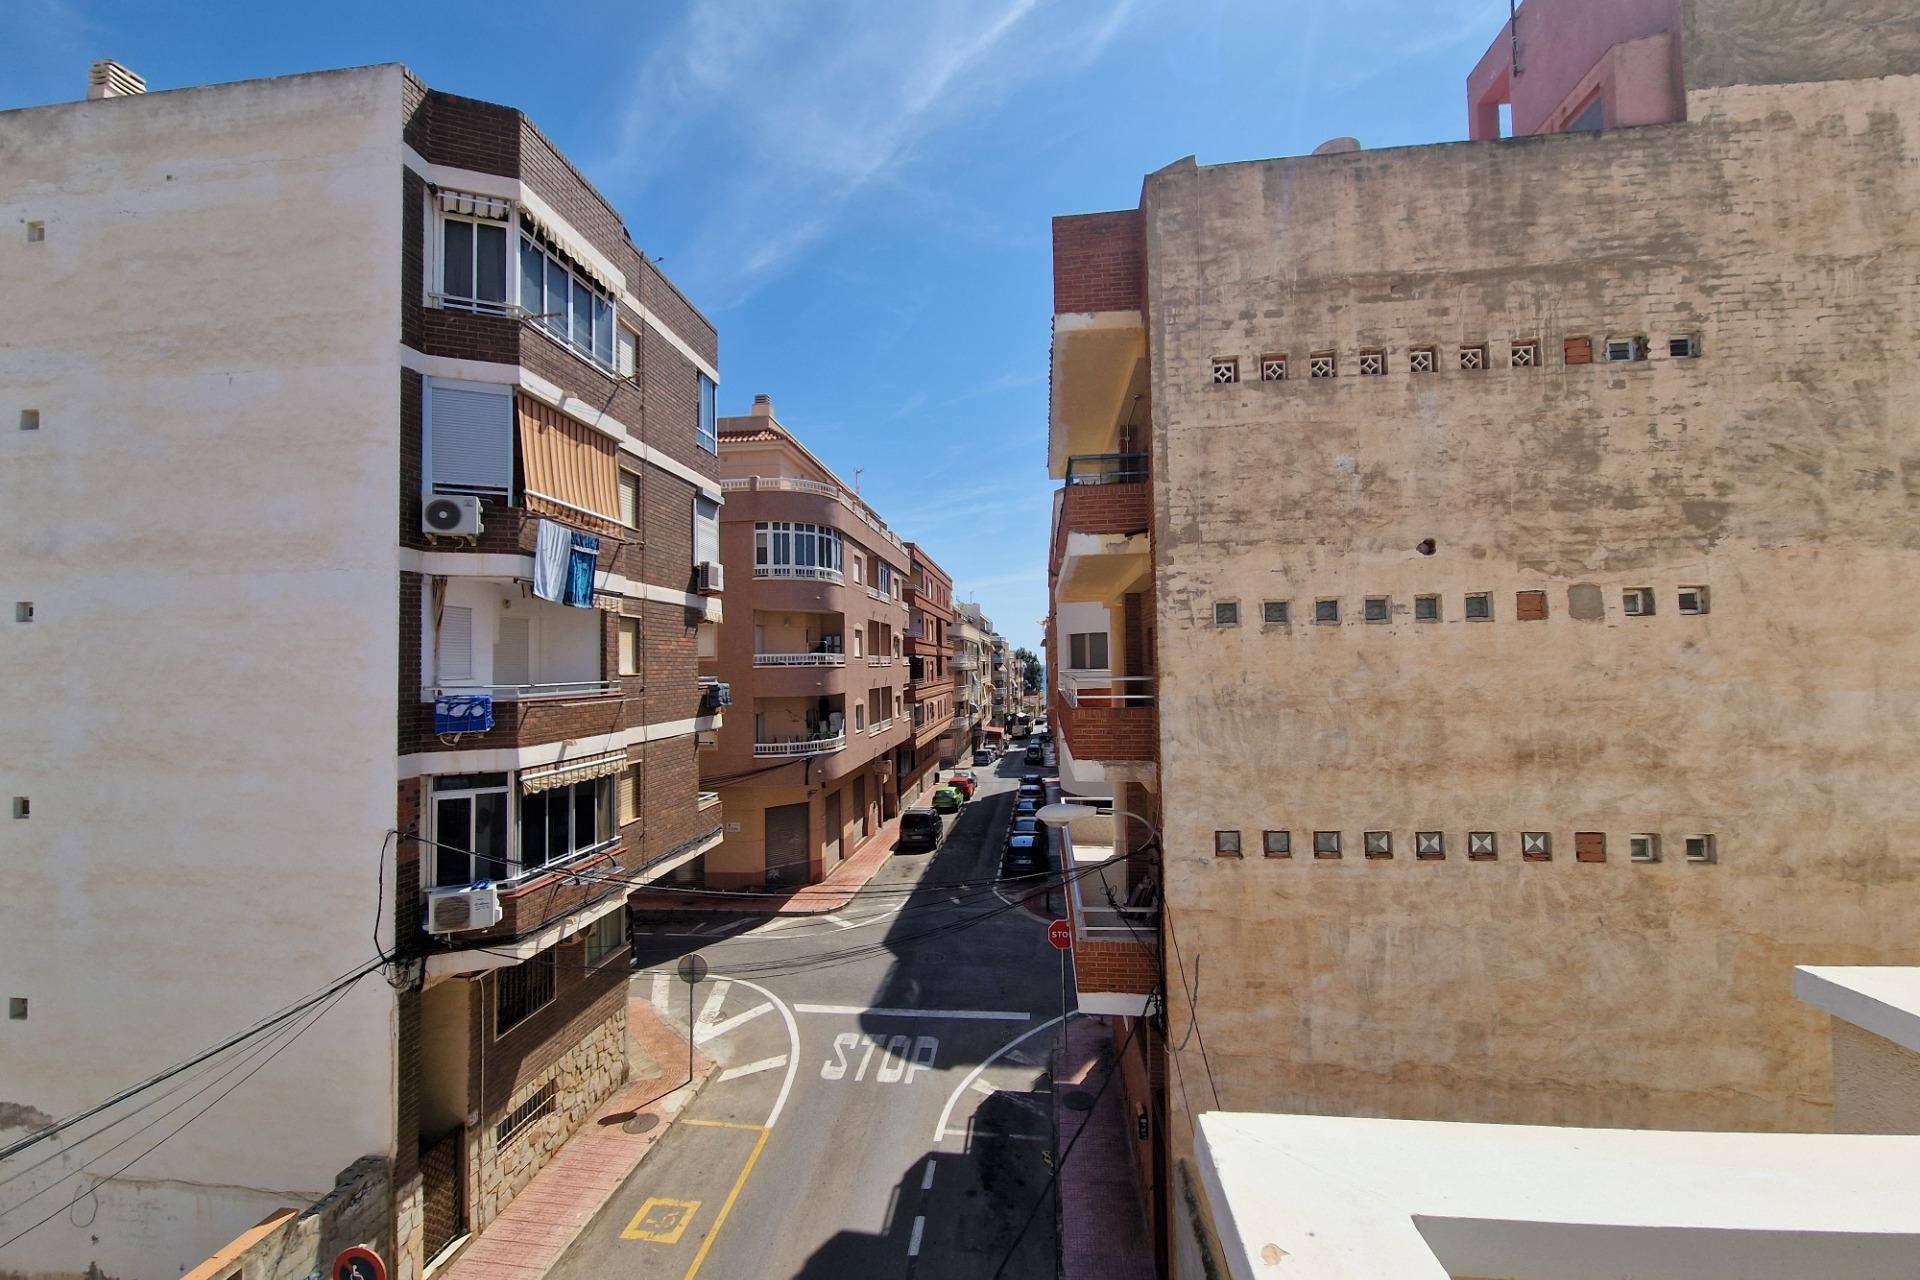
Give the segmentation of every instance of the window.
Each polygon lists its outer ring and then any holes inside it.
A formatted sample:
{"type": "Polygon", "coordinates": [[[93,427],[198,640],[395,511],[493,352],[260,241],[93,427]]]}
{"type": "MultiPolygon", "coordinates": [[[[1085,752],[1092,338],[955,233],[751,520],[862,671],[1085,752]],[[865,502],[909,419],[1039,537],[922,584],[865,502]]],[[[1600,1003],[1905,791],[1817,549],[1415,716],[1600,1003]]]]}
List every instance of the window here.
{"type": "Polygon", "coordinates": [[[1593,362],[1593,344],[1590,336],[1569,336],[1563,340],[1563,360],[1568,366],[1589,364],[1593,362]]]}
{"type": "Polygon", "coordinates": [[[509,389],[468,384],[452,384],[430,379],[426,384],[424,414],[427,427],[426,449],[433,493],[464,493],[505,498],[510,494],[513,477],[514,449],[513,395],[509,389]]]}
{"type": "Polygon", "coordinates": [[[618,822],[623,826],[637,820],[640,812],[640,767],[632,766],[622,771],[617,777],[618,822]]]}
{"type": "Polygon", "coordinates": [[[1673,335],[1668,340],[1668,351],[1671,359],[1696,359],[1700,353],[1699,338],[1694,335],[1673,335]]]}
{"type": "Polygon", "coordinates": [[[1636,337],[1611,337],[1606,340],[1604,348],[1604,359],[1609,362],[1628,362],[1646,360],[1646,345],[1644,339],[1636,337]]]}
{"type": "Polygon", "coordinates": [[[508,226],[504,220],[481,220],[442,214],[440,304],[445,307],[499,313],[509,310],[507,271],[508,226]]]}
{"type": "Polygon", "coordinates": [[[618,491],[620,522],[630,528],[638,528],[638,512],[640,501],[640,478],[636,473],[623,470],[618,473],[618,491]]]}
{"type": "Polygon", "coordinates": [[[622,676],[639,674],[637,662],[640,645],[640,619],[623,617],[618,620],[617,661],[617,673],[622,676]]]}
{"type": "Polygon", "coordinates": [[[1652,588],[1637,587],[1624,589],[1623,594],[1623,612],[1629,616],[1647,616],[1655,613],[1655,598],[1652,588]]]}
{"type": "Polygon", "coordinates": [[[1682,614],[1693,615],[1706,614],[1709,610],[1708,589],[1704,586],[1682,586],[1678,592],[1678,611],[1682,614]]]}
{"type": "Polygon", "coordinates": [[[1629,835],[1628,840],[1629,860],[1633,862],[1656,862],[1660,860],[1660,838],[1658,834],[1650,833],[1637,833],[1629,835]]]}
{"type": "Polygon", "coordinates": [[[1392,844],[1390,831],[1368,831],[1363,833],[1363,842],[1365,857],[1372,859],[1392,858],[1392,844]]]}
{"type": "Polygon", "coordinates": [[[1415,851],[1417,859],[1435,860],[1444,858],[1444,833],[1437,831],[1421,831],[1415,833],[1416,837],[1415,851]]]}
{"type": "Polygon", "coordinates": [[[636,374],[638,338],[634,332],[624,326],[619,326],[616,335],[616,371],[622,378],[633,378],[636,374]]]}
{"type": "Polygon", "coordinates": [[[10,1020],[27,1020],[29,1016],[29,997],[10,997],[8,1004],[8,1015],[10,1020]]]}
{"type": "Polygon", "coordinates": [[[1386,357],[1384,351],[1379,349],[1362,349],[1359,358],[1359,373],[1363,376],[1382,376],[1386,371],[1386,357]]]}
{"type": "Polygon", "coordinates": [[[1263,834],[1263,855],[1270,858],[1286,858],[1291,856],[1290,831],[1284,830],[1265,830],[1263,834]]]}
{"type": "Polygon", "coordinates": [[[16,605],[16,622],[23,623],[31,623],[34,618],[34,607],[32,601],[18,601],[16,605]]]}
{"type": "Polygon", "coordinates": [[[1716,838],[1712,835],[1692,835],[1685,838],[1685,858],[1687,862],[1703,864],[1716,862],[1717,858],[1716,838]]]}
{"type": "Polygon", "coordinates": [[[36,409],[22,409],[19,414],[18,425],[19,430],[26,431],[36,431],[40,429],[41,417],[40,411],[36,409]]]}
{"type": "Polygon", "coordinates": [[[1576,863],[1599,863],[1605,861],[1605,834],[1600,832],[1577,832],[1575,834],[1575,849],[1576,863]]]}
{"type": "Polygon", "coordinates": [[[1486,344],[1471,344],[1462,346],[1459,350],[1459,368],[1464,371],[1480,371],[1488,368],[1486,344]]]}
{"type": "Polygon", "coordinates": [[[1566,127],[1566,132],[1599,131],[1603,128],[1603,98],[1597,95],[1566,127]]]}
{"type": "Polygon", "coordinates": [[[1512,343],[1510,350],[1510,368],[1528,368],[1537,367],[1539,363],[1539,345],[1537,340],[1520,340],[1512,343]]]}
{"type": "Polygon", "coordinates": [[[851,632],[852,646],[851,657],[860,658],[864,656],[864,629],[856,626],[851,632]]]}
{"type": "Polygon", "coordinates": [[[1238,359],[1229,357],[1225,358],[1216,357],[1211,360],[1211,382],[1216,385],[1230,385],[1238,382],[1238,359]]]}
{"type": "Polygon", "coordinates": [[[1238,608],[1237,602],[1216,602],[1213,607],[1213,619],[1216,626],[1226,627],[1237,626],[1239,621],[1238,608]]]}
{"type": "Polygon", "coordinates": [[[1536,831],[1522,831],[1522,856],[1525,861],[1546,861],[1551,859],[1551,833],[1536,831]]]}
{"type": "Polygon", "coordinates": [[[537,235],[530,222],[523,222],[520,243],[520,308],[536,326],[607,372],[615,370],[615,321],[613,304],[603,288],[537,235]]]}
{"type": "Polygon", "coordinates": [[[553,1111],[558,1081],[549,1080],[496,1124],[496,1148],[503,1148],[516,1139],[535,1123],[553,1111]]]}
{"type": "Polygon", "coordinates": [[[615,838],[612,777],[602,777],[521,794],[519,805],[520,860],[518,870],[522,876],[589,851],[615,838]]]}
{"type": "Polygon", "coordinates": [[[431,821],[430,845],[422,852],[432,869],[431,887],[462,887],[484,881],[495,881],[509,878],[508,843],[508,791],[506,773],[446,775],[430,780],[431,821]]]}
{"type": "Polygon", "coordinates": [[[499,970],[496,988],[496,1009],[495,1036],[502,1035],[554,999],[554,952],[550,950],[518,964],[499,970]]]}
{"type": "Polygon", "coordinates": [[[1383,623],[1390,620],[1391,602],[1389,597],[1365,597],[1363,604],[1363,619],[1369,623],[1383,623]]]}
{"type": "Polygon", "coordinates": [[[26,227],[26,237],[28,243],[40,243],[45,241],[45,222],[36,220],[27,222],[26,227]]]}
{"type": "Polygon", "coordinates": [[[1414,617],[1417,622],[1431,622],[1440,620],[1440,597],[1436,595],[1417,595],[1414,599],[1414,617]]]}
{"type": "Polygon", "coordinates": [[[1470,621],[1491,619],[1491,593],[1468,593],[1464,598],[1464,617],[1470,621]]]}
{"type": "Polygon", "coordinates": [[[719,502],[696,494],[693,500],[693,527],[692,558],[695,563],[718,563],[720,559],[719,502]]]}
{"type": "Polygon", "coordinates": [[[1470,860],[1492,860],[1497,858],[1497,836],[1495,832],[1481,831],[1468,832],[1468,856],[1470,860]]]}
{"type": "Polygon", "coordinates": [[[854,553],[851,558],[852,562],[851,583],[855,585],[863,585],[865,581],[864,567],[865,563],[864,558],[859,553],[854,553]]]}
{"type": "Polygon", "coordinates": [[[1262,615],[1264,623],[1270,625],[1287,625],[1289,621],[1289,604],[1284,601],[1265,601],[1262,605],[1262,615]]]}
{"type": "Polygon", "coordinates": [[[591,924],[585,932],[585,966],[591,969],[624,947],[626,931],[626,910],[622,907],[608,913],[591,924]]]}
{"type": "Polygon", "coordinates": [[[1236,830],[1216,830],[1214,834],[1214,850],[1217,857],[1242,857],[1240,832],[1236,830]]]}
{"type": "Polygon", "coordinates": [[[829,527],[797,522],[774,521],[755,523],[755,576],[813,578],[840,582],[843,564],[844,546],[841,533],[829,527]]]}
{"type": "Polygon", "coordinates": [[[1284,381],[1287,377],[1287,356],[1283,354],[1269,354],[1261,357],[1261,381],[1271,382],[1284,381]]]}
{"type": "Polygon", "coordinates": [[[1074,633],[1069,636],[1070,660],[1070,670],[1108,670],[1108,635],[1104,632],[1074,633]]]}
{"type": "Polygon", "coordinates": [[[1341,857],[1340,842],[1340,833],[1336,831],[1315,831],[1313,837],[1314,854],[1317,859],[1337,858],[1341,857]]]}
{"type": "Polygon", "coordinates": [[[12,815],[14,819],[29,819],[31,815],[30,804],[30,797],[24,796],[14,796],[12,800],[12,815]]]}
{"type": "Polygon", "coordinates": [[[865,728],[865,707],[864,702],[857,701],[854,705],[854,723],[853,727],[855,732],[863,732],[865,728]]]}
{"type": "Polygon", "coordinates": [[[1545,590],[1529,590],[1516,592],[1516,619],[1521,621],[1532,620],[1544,620],[1547,616],[1547,602],[1545,590]]]}
{"type": "Polygon", "coordinates": [[[1337,353],[1333,351],[1313,352],[1309,359],[1309,376],[1313,379],[1334,378],[1337,374],[1337,353]]]}
{"type": "Polygon", "coordinates": [[[1315,600],[1314,611],[1314,624],[1338,624],[1340,620],[1340,600],[1336,598],[1323,598],[1315,600]]]}
{"type": "Polygon", "coordinates": [[[1437,365],[1435,348],[1431,346],[1413,347],[1409,353],[1409,372],[1419,374],[1432,373],[1436,371],[1437,365]]]}
{"type": "Polygon", "coordinates": [[[699,413],[697,431],[697,439],[700,447],[717,455],[716,407],[716,384],[702,372],[698,377],[699,413]]]}

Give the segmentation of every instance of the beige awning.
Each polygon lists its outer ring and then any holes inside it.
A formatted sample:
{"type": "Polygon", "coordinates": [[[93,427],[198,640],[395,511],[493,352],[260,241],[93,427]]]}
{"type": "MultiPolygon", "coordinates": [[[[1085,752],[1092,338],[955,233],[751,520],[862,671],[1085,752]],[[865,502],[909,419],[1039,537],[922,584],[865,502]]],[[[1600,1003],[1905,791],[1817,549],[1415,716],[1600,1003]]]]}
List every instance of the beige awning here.
{"type": "Polygon", "coordinates": [[[511,205],[504,199],[445,189],[437,191],[439,207],[444,211],[485,219],[504,220],[509,216],[511,205]]]}
{"type": "Polygon", "coordinates": [[[612,775],[627,766],[625,751],[617,750],[555,763],[521,771],[520,780],[522,793],[536,793],[566,785],[612,775]]]}
{"type": "Polygon", "coordinates": [[[569,521],[584,513],[619,525],[617,445],[610,437],[525,394],[516,396],[525,494],[530,508],[569,521]]]}

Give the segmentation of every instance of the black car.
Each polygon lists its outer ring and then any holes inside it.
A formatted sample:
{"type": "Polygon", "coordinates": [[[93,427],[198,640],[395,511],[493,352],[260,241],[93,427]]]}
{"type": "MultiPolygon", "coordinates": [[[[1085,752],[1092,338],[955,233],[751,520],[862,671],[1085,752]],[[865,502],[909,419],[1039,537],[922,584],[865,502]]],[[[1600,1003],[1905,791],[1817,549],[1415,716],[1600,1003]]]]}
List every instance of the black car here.
{"type": "Polygon", "coordinates": [[[1015,800],[1014,816],[1016,820],[1023,817],[1034,817],[1042,803],[1038,797],[1024,795],[1015,800]]]}
{"type": "Polygon", "coordinates": [[[1023,759],[1026,765],[1043,765],[1045,761],[1044,749],[1036,744],[1026,748],[1023,759]]]}
{"type": "Polygon", "coordinates": [[[1044,871],[1044,854],[1038,843],[1038,838],[1032,835],[1015,834],[1009,837],[1001,864],[1002,877],[1032,876],[1044,871]]]}
{"type": "Polygon", "coordinates": [[[1009,835],[1032,835],[1036,837],[1039,846],[1043,851],[1049,846],[1049,829],[1034,816],[1016,816],[1013,820],[1009,835]]]}
{"type": "Polygon", "coordinates": [[[1027,784],[1040,784],[1042,781],[1042,774],[1035,772],[1028,772],[1022,774],[1020,779],[1023,786],[1027,784]]]}
{"type": "Polygon", "coordinates": [[[930,808],[916,808],[905,810],[901,816],[899,841],[896,847],[901,852],[937,849],[944,834],[944,825],[940,815],[930,808]]]}
{"type": "Polygon", "coordinates": [[[1018,796],[1022,798],[1031,797],[1039,799],[1044,797],[1044,789],[1041,783],[1035,782],[1023,782],[1018,789],[1018,796]]]}

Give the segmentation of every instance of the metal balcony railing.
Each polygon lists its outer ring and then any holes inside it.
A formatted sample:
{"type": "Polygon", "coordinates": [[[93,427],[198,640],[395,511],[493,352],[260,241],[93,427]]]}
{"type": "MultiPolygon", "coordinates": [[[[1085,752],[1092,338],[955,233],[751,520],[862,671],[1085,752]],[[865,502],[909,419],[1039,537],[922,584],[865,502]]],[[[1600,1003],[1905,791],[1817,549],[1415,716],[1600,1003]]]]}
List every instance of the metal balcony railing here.
{"type": "Polygon", "coordinates": [[[1154,705],[1157,676],[1119,676],[1104,674],[1070,672],[1063,675],[1060,691],[1062,697],[1069,706],[1077,708],[1142,707],[1154,705]]]}
{"type": "Polygon", "coordinates": [[[803,756],[841,751],[845,745],[845,734],[834,736],[778,742],[755,742],[754,753],[756,757],[766,757],[803,756]]]}
{"type": "Polygon", "coordinates": [[[531,701],[551,699],[599,697],[619,693],[621,685],[617,678],[581,681],[540,683],[509,686],[455,685],[429,686],[423,689],[422,701],[430,701],[440,696],[453,695],[490,694],[495,701],[531,701]]]}
{"type": "Polygon", "coordinates": [[[754,566],[754,578],[821,580],[837,584],[844,584],[844,574],[839,570],[809,566],[777,565],[770,564],[754,566]]]}
{"type": "Polygon", "coordinates": [[[1069,486],[1141,483],[1147,480],[1149,459],[1145,453],[1115,453],[1111,454],[1079,455],[1069,458],[1065,483],[1069,486]]]}
{"type": "Polygon", "coordinates": [[[755,653],[753,657],[753,665],[758,666],[781,667],[794,666],[842,666],[845,662],[845,655],[841,653],[755,653]]]}

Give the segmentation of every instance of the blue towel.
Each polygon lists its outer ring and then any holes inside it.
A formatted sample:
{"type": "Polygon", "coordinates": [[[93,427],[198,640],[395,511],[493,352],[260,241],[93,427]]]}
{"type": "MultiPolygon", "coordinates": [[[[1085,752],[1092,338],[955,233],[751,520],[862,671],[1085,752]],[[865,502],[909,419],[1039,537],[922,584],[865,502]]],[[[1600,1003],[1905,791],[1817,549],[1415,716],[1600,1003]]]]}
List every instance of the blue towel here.
{"type": "Polygon", "coordinates": [[[443,695],[435,700],[435,733],[440,734],[486,732],[494,727],[491,694],[472,694],[468,695],[443,695]]]}
{"type": "Polygon", "coordinates": [[[572,537],[564,603],[571,606],[591,608],[593,604],[593,593],[599,543],[597,537],[574,530],[572,537]]]}
{"type": "Polygon", "coordinates": [[[537,527],[537,545],[534,559],[533,590],[536,597],[558,603],[563,601],[567,591],[569,561],[571,554],[573,532],[564,525],[552,520],[541,519],[537,527]]]}

